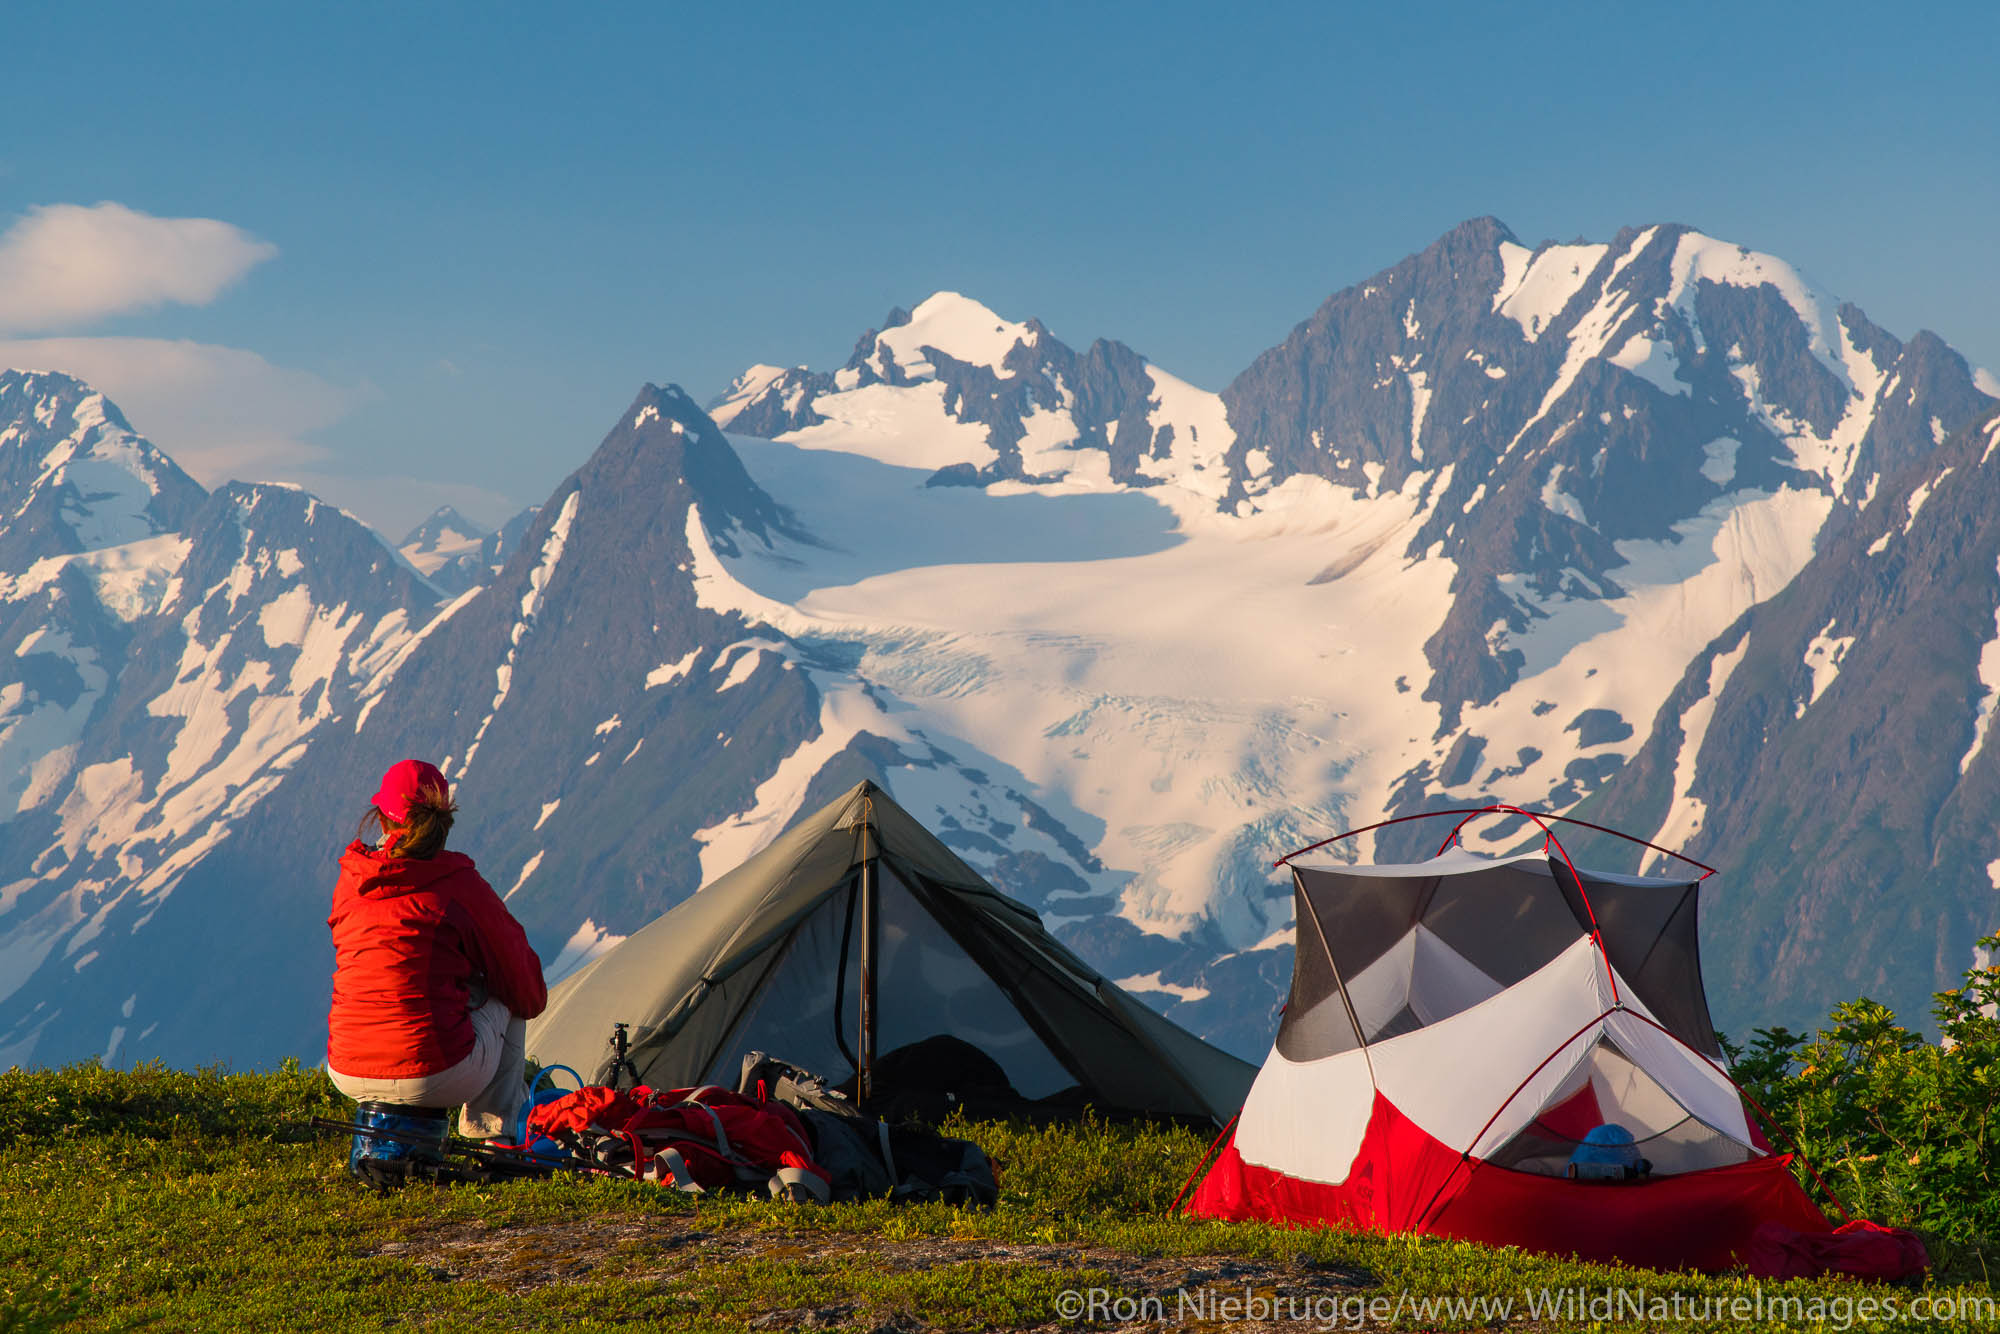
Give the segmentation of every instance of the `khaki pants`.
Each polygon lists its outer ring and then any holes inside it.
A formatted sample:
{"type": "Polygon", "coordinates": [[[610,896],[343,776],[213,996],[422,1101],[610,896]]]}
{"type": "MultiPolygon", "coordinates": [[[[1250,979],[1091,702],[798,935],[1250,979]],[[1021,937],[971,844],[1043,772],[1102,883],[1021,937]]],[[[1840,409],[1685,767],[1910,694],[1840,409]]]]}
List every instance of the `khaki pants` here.
{"type": "Polygon", "coordinates": [[[338,1090],[358,1102],[369,1101],[438,1108],[463,1105],[459,1132],[469,1138],[492,1139],[508,1133],[525,1097],[525,1023],[496,998],[468,1012],[476,1039],[471,1054],[449,1069],[432,1075],[395,1079],[376,1079],[348,1076],[328,1067],[328,1074],[338,1090]]]}

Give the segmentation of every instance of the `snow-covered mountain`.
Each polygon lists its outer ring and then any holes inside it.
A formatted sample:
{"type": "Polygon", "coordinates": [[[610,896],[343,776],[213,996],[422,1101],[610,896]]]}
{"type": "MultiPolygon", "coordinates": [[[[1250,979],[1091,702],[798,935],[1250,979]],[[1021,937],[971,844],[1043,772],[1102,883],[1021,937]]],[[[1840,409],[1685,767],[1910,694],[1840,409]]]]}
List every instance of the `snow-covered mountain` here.
{"type": "MultiPolygon", "coordinates": [[[[750,470],[819,532],[888,479],[845,491],[809,471],[803,450],[849,450],[944,481],[992,478],[984,493],[1106,503],[1074,526],[1109,535],[1115,503],[1151,500],[1172,532],[1088,562],[1064,559],[1036,529],[995,564],[963,520],[938,518],[942,549],[892,567],[914,544],[897,532],[879,568],[788,552],[798,566],[734,565],[743,579],[802,616],[872,638],[868,665],[921,713],[938,718],[1107,823],[1094,852],[1130,871],[1115,917],[1150,934],[1212,928],[1228,950],[1218,966],[1181,949],[1154,981],[1174,988],[1176,1018],[1221,1033],[1244,987],[1226,973],[1285,933],[1288,898],[1265,889],[1268,858],[1333,830],[1428,808],[1502,801],[1567,811],[1599,790],[1661,729],[1674,729],[1681,676],[1748,613],[1778,594],[1888,486],[1911,486],[1948,436],[1994,411],[1965,362],[1931,334],[1901,342],[1779,261],[1677,226],[1629,230],[1606,244],[1526,246],[1485,218],[1329,301],[1217,396],[1189,389],[1113,343],[1076,358],[1033,322],[1017,326],[949,293],[891,317],[834,376],[756,367],[714,405],[728,427],[774,434],[794,452],[739,441],[750,470]]],[[[1970,903],[1918,966],[1719,968],[1712,983],[1726,1015],[1802,1021],[1866,984],[1921,1016],[1927,991],[1965,966],[1977,904],[1970,903]]],[[[1595,802],[1612,822],[1733,866],[1757,837],[1717,844],[1704,834],[1690,761],[1661,802],[1595,802]]],[[[1797,883],[1745,860],[1713,907],[1717,939],[1747,941],[1739,926],[1797,883]]],[[[1428,855],[1441,833],[1419,825],[1383,834],[1379,855],[1428,855]]],[[[1521,829],[1499,821],[1467,831],[1477,844],[1510,845],[1521,829]]],[[[1982,686],[1962,672],[1960,724],[1971,728],[1982,686]]],[[[1757,950],[1798,960],[1776,924],[1757,950]]],[[[1018,534],[1019,514],[993,519],[997,550],[1018,534]]]]}
{"type": "Polygon", "coordinates": [[[2000,835],[1990,815],[2000,790],[2000,750],[1990,744],[2000,669],[2000,415],[1953,433],[1930,457],[1885,481],[1851,524],[1826,536],[1814,558],[1784,591],[1746,613],[1689,664],[1641,749],[1593,803],[1604,809],[1660,818],[1666,836],[1723,867],[1724,923],[1706,942],[1709,974],[1727,979],[1737,1012],[1752,1015],[1767,996],[1884,998],[1913,1022],[1927,1013],[1924,994],[1975,962],[1966,949],[2000,919],[2000,835]]]}
{"type": "MultiPolygon", "coordinates": [[[[10,564],[0,578],[0,943],[0,1063],[29,1056],[64,995],[69,1022],[95,1025],[92,1046],[115,1056],[133,1017],[128,998],[147,969],[103,966],[107,955],[136,938],[142,958],[162,945],[157,933],[133,937],[173,896],[184,874],[232,835],[235,819],[279,785],[319,723],[363,703],[413,637],[436,597],[365,525],[301,492],[280,487],[231,483],[207,495],[95,393],[68,376],[0,373],[0,471],[10,564]]],[[[198,936],[256,935],[253,922],[210,921],[198,936]]]]}
{"type": "Polygon", "coordinates": [[[435,511],[411,531],[397,547],[400,555],[444,593],[455,595],[480,582],[490,573],[486,562],[480,559],[482,546],[491,533],[465,519],[453,506],[445,505],[435,511]]]}
{"type": "Polygon", "coordinates": [[[530,507],[508,521],[497,531],[489,531],[464,518],[453,506],[446,505],[433,512],[398,544],[397,551],[439,591],[453,598],[485,583],[498,573],[523,538],[539,507],[530,507]]]}
{"type": "Polygon", "coordinates": [[[1037,320],[1012,324],[969,298],[945,291],[909,311],[892,310],[882,330],[865,333],[845,367],[829,375],[759,365],[744,373],[712,407],[717,423],[739,434],[785,440],[810,449],[853,453],[893,465],[926,470],[929,485],[1049,484],[1147,486],[1172,480],[1184,489],[1221,496],[1223,453],[1231,438],[1220,400],[1153,366],[1123,344],[1098,340],[1080,355],[1054,339],[1037,320]]]}
{"type": "MultiPolygon", "coordinates": [[[[1972,817],[2000,675],[2000,497],[1985,497],[1995,407],[1961,359],[1930,334],[1899,342],[1777,261],[1675,226],[1625,232],[1607,244],[1527,247],[1489,218],[1329,300],[1219,394],[1195,388],[1113,341],[1075,352],[1044,327],[942,292],[865,334],[838,371],[753,367],[705,412],[675,388],[644,390],[589,459],[491,553],[471,552],[471,526],[437,515],[403,544],[415,571],[350,519],[295,492],[231,485],[206,498],[81,385],[0,377],[0,633],[0,784],[0,1059],[270,1060],[315,1049],[331,960],[322,923],[332,864],[383,765],[408,753],[436,757],[459,786],[461,837],[559,971],[654,917],[857,777],[873,777],[1102,967],[1196,1030],[1257,1055],[1289,972],[1290,896],[1270,860],[1335,830],[1441,804],[1508,802],[1584,812],[1723,866],[1710,913],[1710,983],[1725,1025],[1804,1021],[1864,985],[1913,1012],[1991,924],[1993,841],[1972,817]],[[1907,868],[1865,952],[1837,942],[1893,852],[1907,868]],[[447,603],[425,584],[456,559],[469,576],[447,603]],[[117,477],[93,480],[82,461],[117,458],[117,477]]],[[[1441,832],[1402,827],[1357,853],[1428,854],[1441,832]]],[[[1511,846],[1519,829],[1472,826],[1474,847],[1511,846]]]]}

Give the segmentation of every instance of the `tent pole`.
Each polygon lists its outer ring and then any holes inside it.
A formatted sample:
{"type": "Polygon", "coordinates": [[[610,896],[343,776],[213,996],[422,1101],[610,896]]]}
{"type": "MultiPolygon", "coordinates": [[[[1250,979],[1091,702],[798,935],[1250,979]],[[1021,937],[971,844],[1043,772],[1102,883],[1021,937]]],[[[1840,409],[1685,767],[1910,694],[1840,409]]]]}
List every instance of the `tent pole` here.
{"type": "Polygon", "coordinates": [[[872,836],[872,802],[865,799],[861,832],[861,939],[859,1021],[859,1065],[856,1082],[857,1108],[866,1112],[873,1100],[873,1070],[876,1041],[876,951],[878,931],[878,908],[875,860],[872,836]]]}

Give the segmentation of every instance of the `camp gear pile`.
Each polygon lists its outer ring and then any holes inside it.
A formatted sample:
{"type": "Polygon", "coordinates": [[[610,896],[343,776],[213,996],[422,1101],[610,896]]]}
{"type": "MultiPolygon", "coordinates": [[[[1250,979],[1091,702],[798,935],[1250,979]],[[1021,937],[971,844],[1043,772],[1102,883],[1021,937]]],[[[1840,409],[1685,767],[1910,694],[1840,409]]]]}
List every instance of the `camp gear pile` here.
{"type": "Polygon", "coordinates": [[[574,1171],[652,1182],[693,1194],[726,1191],[762,1192],[799,1203],[885,1198],[897,1203],[935,1201],[987,1207],[998,1199],[996,1172],[979,1146],[913,1125],[893,1125],[858,1113],[846,1096],[812,1073],[755,1051],[745,1062],[739,1091],[713,1086],[676,1090],[590,1086],[569,1090],[537,1087],[525,1103],[521,1145],[453,1141],[443,1110],[363,1102],[353,1122],[314,1121],[353,1134],[348,1170],[362,1181],[384,1190],[414,1181],[487,1181],[574,1171]]]}
{"type": "Polygon", "coordinates": [[[833,1200],[847,1200],[885,1197],[896,1203],[939,1201],[953,1205],[988,1206],[998,1200],[997,1173],[982,1149],[972,1142],[939,1135],[919,1125],[897,1124],[861,1114],[844,1091],[829,1087],[821,1077],[755,1050],[745,1057],[737,1091],[763,1099],[768,1097],[793,1108],[812,1136],[817,1160],[829,1174],[833,1200]]]}
{"type": "Polygon", "coordinates": [[[537,1105],[528,1119],[527,1136],[532,1143],[554,1145],[570,1162],[613,1175],[654,1182],[695,1195],[720,1190],[757,1190],[802,1203],[884,1197],[900,1202],[933,1200],[986,1206],[998,1197],[992,1165],[976,1145],[912,1126],[895,1126],[862,1116],[815,1076],[755,1052],[742,1077],[754,1088],[737,1092],[717,1086],[665,1091],[590,1086],[537,1105]]]}
{"type": "Polygon", "coordinates": [[[617,1175],[667,1184],[689,1193],[763,1186],[774,1196],[823,1202],[830,1198],[830,1174],[813,1159],[813,1147],[797,1114],[784,1105],[747,1097],[716,1086],[658,1092],[643,1085],[624,1091],[594,1085],[540,1104],[529,1117],[528,1138],[552,1141],[575,1160],[617,1175]]]}

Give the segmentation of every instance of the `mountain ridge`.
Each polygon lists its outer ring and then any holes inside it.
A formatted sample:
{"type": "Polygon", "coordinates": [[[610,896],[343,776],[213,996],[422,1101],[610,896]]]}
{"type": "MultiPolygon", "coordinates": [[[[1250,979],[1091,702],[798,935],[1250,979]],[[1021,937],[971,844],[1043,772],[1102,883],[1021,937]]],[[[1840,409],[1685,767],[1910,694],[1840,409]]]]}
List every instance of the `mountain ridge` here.
{"type": "MultiPolygon", "coordinates": [[[[2000,663],[1962,623],[2000,625],[2000,552],[1985,560],[1982,423],[1999,403],[1934,335],[1896,340],[1777,261],[1681,227],[1628,228],[1608,243],[1521,245],[1497,219],[1474,219],[1394,267],[1336,293],[1220,392],[1200,390],[1107,338],[1082,351],[953,292],[893,312],[836,371],[752,367],[705,413],[679,388],[647,385],[549,501],[425,573],[337,510],[294,492],[240,484],[173,501],[133,540],[62,553],[61,504],[42,499],[0,579],[0,746],[12,814],[0,813],[0,1061],[100,1050],[109,1059],[276,1059],[314,1041],[324,905],[309,870],[343,843],[356,814],[324,794],[364,793],[389,756],[431,754],[459,787],[480,863],[557,971],[577,965],[759,847],[818,796],[871,777],[1101,968],[1198,1032],[1257,1055],[1289,973],[1290,896],[1269,861],[1332,830],[1423,808],[1495,800],[1603,815],[1656,842],[1676,833],[1750,887],[1711,904],[1712,986],[1722,1012],[1803,1018],[1876,975],[1824,966],[1831,923],[1864,889],[1838,877],[1788,898],[1776,839],[1792,756],[1838,791],[1900,793],[1897,818],[1930,833],[1896,852],[1957,879],[1871,937],[1899,1000],[1956,974],[1978,918],[1978,859],[2000,857],[1967,822],[1988,765],[1978,749],[1961,783],[1912,751],[1923,782],[1851,777],[1772,720],[1792,707],[1823,736],[1870,735],[1863,653],[1837,618],[1800,628],[1906,545],[1933,570],[1868,613],[1928,663],[1925,737],[1985,736],[2000,663]],[[234,1053],[203,1047],[214,1010],[242,1015],[234,1053]],[[1891,614],[1895,597],[1957,607],[1951,626],[1891,614]],[[258,923],[218,945],[216,922],[258,923]]],[[[5,448],[83,392],[0,375],[0,495],[42,476],[5,448]]],[[[1403,827],[1366,838],[1365,856],[1429,855],[1403,827]]],[[[1467,831],[1477,850],[1510,847],[1518,828],[1467,831]]],[[[1866,850],[1865,828],[1838,826],[1827,846],[1866,850]]]]}

